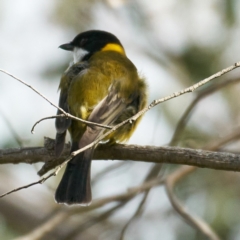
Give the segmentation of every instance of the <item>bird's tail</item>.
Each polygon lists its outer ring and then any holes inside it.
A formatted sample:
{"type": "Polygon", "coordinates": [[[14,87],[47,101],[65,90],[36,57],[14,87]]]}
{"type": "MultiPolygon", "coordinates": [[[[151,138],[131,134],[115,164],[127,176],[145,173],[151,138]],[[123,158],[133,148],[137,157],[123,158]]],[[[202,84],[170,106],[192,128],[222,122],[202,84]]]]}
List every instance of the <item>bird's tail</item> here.
{"type": "Polygon", "coordinates": [[[77,155],[68,163],[65,171],[61,181],[57,189],[55,194],[55,198],[56,202],[61,203],[65,203],[70,205],[72,204],[89,205],[92,199],[91,188],[90,176],[91,166],[91,160],[93,152],[93,149],[87,149],[86,151],[82,152],[77,155]]]}

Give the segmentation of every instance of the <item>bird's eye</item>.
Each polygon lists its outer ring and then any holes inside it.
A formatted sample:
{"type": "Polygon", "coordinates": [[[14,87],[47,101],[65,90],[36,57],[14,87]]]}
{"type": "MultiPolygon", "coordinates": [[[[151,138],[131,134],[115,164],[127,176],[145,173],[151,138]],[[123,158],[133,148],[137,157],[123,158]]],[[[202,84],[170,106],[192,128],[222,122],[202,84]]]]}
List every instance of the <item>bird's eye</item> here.
{"type": "Polygon", "coordinates": [[[83,38],[82,40],[81,38],[80,45],[82,46],[87,42],[87,38],[83,38]]]}

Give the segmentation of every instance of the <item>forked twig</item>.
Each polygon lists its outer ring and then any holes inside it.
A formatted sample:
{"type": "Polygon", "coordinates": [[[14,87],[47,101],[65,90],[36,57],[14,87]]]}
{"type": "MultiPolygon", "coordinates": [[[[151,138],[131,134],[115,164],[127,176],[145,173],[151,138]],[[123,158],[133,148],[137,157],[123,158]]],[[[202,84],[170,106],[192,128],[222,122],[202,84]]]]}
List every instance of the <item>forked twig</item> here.
{"type": "Polygon", "coordinates": [[[80,121],[87,124],[88,125],[93,125],[108,129],[112,129],[112,127],[110,126],[105,125],[93,122],[88,121],[83,119],[78,118],[70,114],[69,113],[67,117],[65,114],[59,114],[61,115],[56,115],[43,118],[37,121],[33,126],[31,130],[31,133],[34,133],[34,128],[35,130],[36,125],[45,120],[51,119],[62,118],[70,118],[74,120],[80,121]]]}

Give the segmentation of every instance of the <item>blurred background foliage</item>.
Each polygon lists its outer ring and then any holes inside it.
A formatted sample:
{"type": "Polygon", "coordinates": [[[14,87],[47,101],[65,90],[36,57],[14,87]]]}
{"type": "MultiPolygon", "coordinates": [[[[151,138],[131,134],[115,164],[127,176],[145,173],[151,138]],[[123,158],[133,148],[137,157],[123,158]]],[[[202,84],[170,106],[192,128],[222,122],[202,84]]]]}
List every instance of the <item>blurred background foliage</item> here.
{"type": "MultiPolygon", "coordinates": [[[[239,39],[240,35],[240,0],[171,0],[167,1],[121,0],[75,0],[35,1],[31,3],[25,0],[5,0],[0,3],[0,26],[2,37],[0,67],[20,77],[34,86],[56,103],[58,98],[56,91],[61,74],[67,67],[71,57],[68,53],[57,51],[56,46],[69,41],[80,32],[91,29],[101,29],[114,33],[122,42],[130,59],[135,63],[141,73],[146,77],[149,87],[149,102],[191,85],[238,61],[240,49],[239,39]]],[[[240,239],[240,177],[239,173],[199,169],[186,177],[177,185],[176,194],[191,212],[205,220],[217,233],[223,239],[240,239]]],[[[1,75],[0,88],[1,101],[0,108],[0,125],[2,133],[1,148],[42,145],[43,136],[55,137],[53,122],[45,122],[37,127],[35,137],[29,134],[32,124],[42,117],[55,114],[55,110],[36,95],[5,76],[1,75]]],[[[233,132],[239,131],[240,107],[239,84],[234,84],[215,92],[199,101],[188,119],[188,124],[176,143],[177,146],[205,149],[216,141],[233,132]]],[[[0,239],[11,239],[29,232],[65,206],[57,206],[53,200],[53,195],[60,176],[42,185],[18,192],[0,200],[0,239]]],[[[129,227],[125,234],[126,239],[159,239],[172,240],[176,239],[189,240],[206,239],[173,211],[162,186],[151,191],[146,203],[142,216],[129,227]]],[[[81,225],[90,216],[96,216],[109,208],[109,205],[90,214],[78,215],[70,218],[43,239],[119,239],[119,235],[124,225],[133,214],[141,199],[137,197],[108,218],[89,228],[81,225]]],[[[199,93],[198,91],[162,104],[146,114],[139,128],[129,143],[155,145],[165,145],[169,143],[179,120],[189,105],[199,93]]],[[[124,191],[129,187],[140,184],[147,174],[151,164],[129,162],[122,165],[95,182],[93,189],[94,198],[107,196],[124,191]]],[[[0,172],[0,193],[38,179],[37,172],[41,165],[31,166],[21,164],[17,166],[1,165],[0,172]]],[[[115,162],[98,162],[93,164],[93,177],[109,166],[119,164],[115,162]]],[[[240,78],[240,70],[235,70],[203,88],[228,80],[240,78]]],[[[223,151],[239,152],[239,139],[224,146],[223,151]]],[[[165,176],[179,167],[179,166],[163,166],[165,176]]]]}

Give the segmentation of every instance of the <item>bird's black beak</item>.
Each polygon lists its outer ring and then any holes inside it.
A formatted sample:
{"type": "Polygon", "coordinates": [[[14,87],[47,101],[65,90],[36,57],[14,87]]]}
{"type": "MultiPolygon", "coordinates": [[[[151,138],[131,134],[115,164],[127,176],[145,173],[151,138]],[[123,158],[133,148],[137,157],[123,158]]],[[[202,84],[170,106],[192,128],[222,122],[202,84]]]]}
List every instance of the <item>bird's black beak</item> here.
{"type": "Polygon", "coordinates": [[[74,47],[71,42],[69,43],[63,44],[58,47],[62,49],[64,50],[71,51],[73,51],[74,47]]]}

